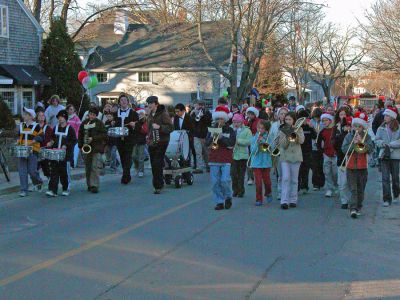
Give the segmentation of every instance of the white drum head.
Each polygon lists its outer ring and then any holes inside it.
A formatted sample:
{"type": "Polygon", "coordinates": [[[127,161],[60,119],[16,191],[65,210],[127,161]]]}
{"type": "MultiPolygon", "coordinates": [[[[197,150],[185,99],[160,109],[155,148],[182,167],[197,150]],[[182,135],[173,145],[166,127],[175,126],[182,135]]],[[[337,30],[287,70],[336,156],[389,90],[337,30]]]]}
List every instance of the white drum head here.
{"type": "Polygon", "coordinates": [[[177,130],[172,132],[171,131],[169,144],[166,152],[166,156],[169,158],[173,159],[177,159],[181,157],[186,161],[189,157],[189,141],[188,134],[183,130],[177,130]]]}
{"type": "Polygon", "coordinates": [[[189,139],[188,135],[186,131],[183,131],[181,137],[182,141],[181,146],[182,144],[182,156],[186,161],[189,157],[189,153],[190,149],[189,144],[189,139]]]}

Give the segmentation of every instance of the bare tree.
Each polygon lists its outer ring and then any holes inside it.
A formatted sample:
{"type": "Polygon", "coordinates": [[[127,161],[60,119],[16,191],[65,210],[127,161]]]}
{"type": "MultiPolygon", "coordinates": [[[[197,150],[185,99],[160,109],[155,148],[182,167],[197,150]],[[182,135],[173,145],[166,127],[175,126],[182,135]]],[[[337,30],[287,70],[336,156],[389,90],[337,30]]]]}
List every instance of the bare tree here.
{"type": "Polygon", "coordinates": [[[363,27],[365,34],[365,39],[369,49],[369,54],[367,55],[371,58],[371,62],[367,65],[371,68],[378,70],[392,71],[400,73],[400,28],[399,24],[400,16],[400,0],[380,0],[371,6],[371,9],[365,12],[365,16],[367,20],[366,24],[359,23],[362,29],[363,27]]]}
{"type": "Polygon", "coordinates": [[[326,23],[317,36],[316,53],[310,64],[310,75],[313,81],[322,87],[323,90],[328,102],[330,101],[331,89],[334,83],[337,79],[345,77],[347,73],[360,63],[366,52],[364,48],[358,46],[355,42],[357,35],[352,29],[346,29],[343,34],[331,23],[326,23]]]}
{"type": "MultiPolygon", "coordinates": [[[[223,1],[201,0],[197,0],[197,16],[196,20],[198,28],[198,35],[200,43],[206,56],[215,69],[230,82],[231,90],[231,97],[234,102],[247,96],[257,76],[260,66],[261,59],[265,53],[268,39],[285,20],[286,13],[293,7],[297,1],[293,0],[248,0],[244,1],[236,0],[223,1]],[[203,36],[202,25],[204,20],[215,20],[215,18],[219,20],[226,20],[229,25],[228,29],[230,34],[231,56],[231,63],[228,69],[223,66],[218,65],[210,54],[203,36]],[[241,77],[238,76],[241,70],[241,77]]],[[[216,28],[216,30],[221,30],[221,28],[216,28]]]]}
{"type": "Polygon", "coordinates": [[[291,9],[289,14],[288,21],[282,27],[280,32],[283,37],[283,43],[285,46],[283,49],[284,60],[283,61],[283,66],[285,70],[290,76],[295,86],[297,99],[301,102],[304,100],[303,95],[311,79],[309,75],[309,68],[312,58],[315,57],[317,49],[317,42],[316,38],[321,26],[324,16],[322,12],[322,6],[311,3],[303,3],[298,6],[291,9]]]}

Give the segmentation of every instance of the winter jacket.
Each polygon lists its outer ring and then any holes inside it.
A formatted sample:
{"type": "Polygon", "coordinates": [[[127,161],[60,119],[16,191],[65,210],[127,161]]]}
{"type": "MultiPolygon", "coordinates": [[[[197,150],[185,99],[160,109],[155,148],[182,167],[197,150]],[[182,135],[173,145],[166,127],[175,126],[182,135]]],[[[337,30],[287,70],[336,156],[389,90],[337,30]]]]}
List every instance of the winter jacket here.
{"type": "Polygon", "coordinates": [[[249,128],[243,125],[243,126],[236,131],[235,130],[236,136],[236,143],[233,152],[233,160],[242,160],[246,159],[247,160],[249,156],[248,149],[251,143],[252,138],[252,134],[249,128]]]}
{"type": "Polygon", "coordinates": [[[137,145],[145,145],[146,143],[146,138],[148,134],[148,127],[147,122],[144,117],[143,119],[139,120],[135,125],[134,134],[134,144],[137,145]]]}
{"type": "Polygon", "coordinates": [[[89,144],[92,148],[92,153],[104,153],[104,149],[107,141],[107,133],[105,125],[100,120],[96,119],[92,121],[86,119],[81,125],[79,129],[78,145],[80,149],[85,143],[85,134],[92,138],[92,142],[89,144]],[[93,127],[87,129],[84,127],[93,127]]]}
{"type": "MultiPolygon", "coordinates": [[[[222,133],[217,141],[219,146],[217,150],[214,150],[210,147],[209,150],[209,162],[210,164],[214,163],[218,163],[229,164],[232,162],[233,154],[233,148],[236,142],[236,136],[234,131],[228,124],[224,124],[226,125],[222,127],[222,133]]],[[[213,140],[213,136],[208,132],[206,139],[206,145],[207,147],[211,146],[213,140]]],[[[217,128],[216,124],[214,127],[217,128]]]]}
{"type": "Polygon", "coordinates": [[[203,111],[203,116],[201,116],[199,120],[196,119],[196,115],[198,115],[199,111],[193,110],[190,115],[194,125],[194,137],[200,138],[201,139],[205,139],[208,133],[208,127],[210,127],[212,122],[212,115],[210,111],[205,109],[203,111]]]}
{"type": "MultiPolygon", "coordinates": [[[[342,147],[342,152],[345,153],[348,151],[349,154],[353,152],[353,153],[349,158],[348,156],[349,161],[347,167],[349,169],[367,169],[368,167],[368,163],[367,159],[368,153],[370,153],[373,151],[374,147],[371,137],[367,134],[365,141],[365,146],[368,152],[364,153],[358,153],[354,151],[354,143],[352,143],[352,142],[354,135],[354,131],[352,131],[346,135],[343,142],[342,147]]],[[[365,135],[361,132],[361,136],[365,135]]]]}
{"type": "Polygon", "coordinates": [[[165,145],[169,143],[170,138],[170,134],[174,129],[171,119],[168,113],[163,105],[159,105],[153,116],[152,112],[148,117],[148,126],[149,130],[148,139],[151,146],[157,146],[153,142],[153,135],[155,134],[155,130],[153,128],[153,124],[157,124],[160,125],[159,132],[159,138],[158,145],[165,145]]]}
{"type": "Polygon", "coordinates": [[[344,126],[340,123],[339,123],[334,127],[333,140],[333,144],[337,157],[337,166],[341,166],[342,165],[345,154],[342,150],[342,145],[345,137],[348,133],[348,132],[344,130],[344,126]]]}
{"type": "MultiPolygon", "coordinates": [[[[253,168],[271,168],[272,166],[272,159],[270,154],[268,151],[266,152],[259,151],[259,143],[257,142],[259,137],[259,133],[258,132],[252,137],[251,148],[251,153],[253,153],[252,157],[251,158],[250,167],[253,168]]],[[[263,139],[269,144],[272,142],[267,132],[263,134],[263,139]]]]}
{"type": "Polygon", "coordinates": [[[336,156],[336,152],[333,146],[334,129],[333,126],[331,127],[322,129],[319,135],[318,136],[317,144],[317,148],[329,157],[333,157],[336,156]],[[323,141],[323,146],[322,144],[323,141]]]}
{"type": "Polygon", "coordinates": [[[298,142],[293,143],[288,141],[286,134],[281,131],[279,133],[279,141],[280,159],[281,163],[283,161],[292,163],[301,162],[303,161],[301,146],[304,142],[305,137],[304,136],[303,129],[301,128],[297,131],[298,141],[298,142]]]}
{"type": "Polygon", "coordinates": [[[26,123],[20,123],[19,130],[19,138],[17,144],[18,145],[25,146],[25,136],[26,138],[26,145],[28,146],[32,146],[32,149],[34,153],[38,153],[40,150],[40,144],[43,140],[44,138],[43,133],[41,129],[39,124],[38,124],[34,122],[28,126],[27,125],[26,123]],[[25,133],[27,134],[23,134],[23,132],[25,133]]]}
{"type": "Polygon", "coordinates": [[[312,150],[312,145],[313,139],[316,139],[317,135],[317,134],[314,128],[313,128],[307,124],[304,124],[302,127],[305,139],[303,144],[301,145],[302,153],[305,154],[311,154],[312,150]]]}
{"type": "Polygon", "coordinates": [[[78,116],[75,114],[72,116],[70,116],[67,122],[67,124],[71,126],[75,131],[78,136],[76,137],[79,138],[79,129],[82,123],[78,116]]]}
{"type": "Polygon", "coordinates": [[[53,129],[58,123],[57,117],[58,112],[65,109],[65,107],[64,106],[59,104],[60,105],[54,106],[52,105],[48,106],[45,112],[45,117],[48,125],[49,124],[53,129]]]}
{"type": "Polygon", "coordinates": [[[383,125],[378,128],[375,138],[375,143],[380,149],[379,157],[381,157],[383,153],[384,149],[384,144],[388,145],[390,149],[390,159],[400,159],[400,129],[396,131],[395,131],[390,134],[388,126],[384,123],[383,125]]]}
{"type": "MultiPolygon", "coordinates": [[[[48,142],[50,142],[52,139],[53,130],[50,125],[46,124],[45,123],[43,127],[41,127],[44,137],[42,142],[40,146],[42,147],[46,147],[48,142]]],[[[40,124],[39,125],[40,127],[40,124]]]]}
{"type": "Polygon", "coordinates": [[[256,118],[252,119],[254,120],[249,120],[246,125],[249,127],[253,135],[255,135],[257,133],[257,129],[258,123],[260,120],[260,119],[256,117],[256,118]]]}

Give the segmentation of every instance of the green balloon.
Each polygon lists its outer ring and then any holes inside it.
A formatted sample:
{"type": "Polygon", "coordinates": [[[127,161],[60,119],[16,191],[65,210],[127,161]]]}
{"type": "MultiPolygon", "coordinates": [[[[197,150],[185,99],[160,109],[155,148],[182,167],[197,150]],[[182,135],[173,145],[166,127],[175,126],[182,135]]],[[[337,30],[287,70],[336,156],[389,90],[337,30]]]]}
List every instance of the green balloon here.
{"type": "Polygon", "coordinates": [[[97,75],[93,75],[91,76],[90,77],[90,83],[89,87],[90,89],[95,87],[99,84],[98,83],[97,75]]]}
{"type": "Polygon", "coordinates": [[[229,95],[228,91],[224,91],[223,94],[224,97],[228,97],[229,95]]]}

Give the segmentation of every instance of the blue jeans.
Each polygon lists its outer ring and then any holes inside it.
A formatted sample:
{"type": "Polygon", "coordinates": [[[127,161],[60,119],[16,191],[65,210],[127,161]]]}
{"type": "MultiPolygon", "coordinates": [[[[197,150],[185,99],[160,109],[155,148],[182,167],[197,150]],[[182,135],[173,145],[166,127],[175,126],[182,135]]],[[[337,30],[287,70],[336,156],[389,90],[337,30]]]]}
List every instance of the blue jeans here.
{"type": "Polygon", "coordinates": [[[224,203],[227,198],[232,198],[231,180],[230,171],[230,164],[210,164],[210,173],[213,186],[212,189],[215,203],[217,204],[224,203]]]}

